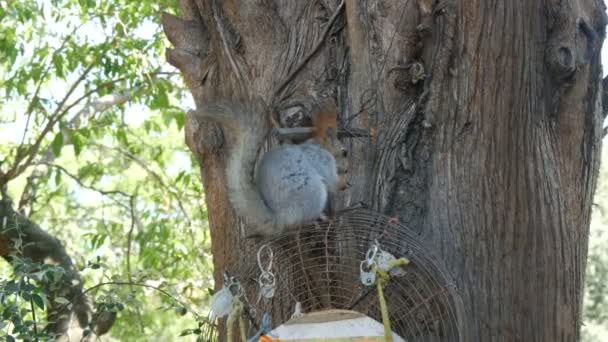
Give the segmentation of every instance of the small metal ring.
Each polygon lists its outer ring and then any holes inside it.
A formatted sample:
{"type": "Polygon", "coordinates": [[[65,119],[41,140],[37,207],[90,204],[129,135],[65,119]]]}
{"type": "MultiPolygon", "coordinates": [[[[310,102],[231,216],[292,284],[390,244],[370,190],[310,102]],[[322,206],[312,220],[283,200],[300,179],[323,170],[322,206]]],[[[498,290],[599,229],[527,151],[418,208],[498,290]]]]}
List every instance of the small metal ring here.
{"type": "Polygon", "coordinates": [[[274,286],[276,282],[276,279],[273,273],[269,272],[263,272],[258,279],[260,286],[274,286]]]}
{"type": "Polygon", "coordinates": [[[273,261],[274,253],[273,255],[273,250],[267,244],[263,244],[259,249],[257,253],[257,260],[259,269],[263,272],[268,272],[272,269],[273,261]],[[269,257],[269,263],[267,268],[263,268],[262,265],[261,256],[262,252],[264,249],[268,249],[269,257]]]}
{"type": "Polygon", "coordinates": [[[366,261],[368,266],[370,266],[374,263],[379,249],[377,245],[374,245],[372,248],[368,249],[367,253],[366,251],[366,261]]]}

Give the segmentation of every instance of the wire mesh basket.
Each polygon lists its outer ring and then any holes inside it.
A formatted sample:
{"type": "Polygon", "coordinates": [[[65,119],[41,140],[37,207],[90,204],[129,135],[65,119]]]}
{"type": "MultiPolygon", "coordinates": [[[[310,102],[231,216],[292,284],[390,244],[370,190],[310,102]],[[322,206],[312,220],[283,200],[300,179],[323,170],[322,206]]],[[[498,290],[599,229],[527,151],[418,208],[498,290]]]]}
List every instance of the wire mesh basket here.
{"type": "Polygon", "coordinates": [[[360,266],[371,246],[377,241],[381,248],[396,257],[405,257],[411,262],[402,268],[401,275],[391,277],[384,289],[392,330],[407,341],[466,341],[463,320],[463,306],[456,287],[433,252],[425,247],[419,236],[390,217],[365,209],[353,209],[342,212],[328,221],[308,225],[274,238],[254,243],[254,251],[260,251],[263,246],[273,253],[271,259],[268,254],[259,256],[260,260],[250,253],[243,253],[237,268],[230,271],[239,279],[244,292],[251,320],[258,326],[264,313],[269,314],[273,328],[286,322],[293,316],[296,303],[303,313],[332,309],[345,309],[359,312],[381,322],[381,315],[376,287],[363,285],[360,278],[360,266]],[[274,277],[273,296],[266,298],[260,294],[261,286],[259,280],[263,268],[268,268],[274,277]]]}

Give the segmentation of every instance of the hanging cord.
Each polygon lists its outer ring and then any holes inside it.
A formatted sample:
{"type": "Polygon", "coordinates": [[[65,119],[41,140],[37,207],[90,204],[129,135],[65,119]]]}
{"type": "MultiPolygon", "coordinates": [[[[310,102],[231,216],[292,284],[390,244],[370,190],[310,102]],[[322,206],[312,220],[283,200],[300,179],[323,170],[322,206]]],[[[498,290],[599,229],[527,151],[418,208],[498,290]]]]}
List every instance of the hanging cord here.
{"type": "Polygon", "coordinates": [[[234,326],[238,318],[238,324],[240,337],[242,342],[247,342],[246,333],[246,329],[245,322],[243,318],[244,306],[238,297],[235,297],[232,304],[232,309],[228,317],[227,322],[227,342],[231,342],[234,341],[234,326]]]}
{"type": "Polygon", "coordinates": [[[211,307],[212,319],[227,317],[226,326],[226,340],[229,342],[234,342],[234,326],[238,325],[241,342],[246,342],[247,330],[247,326],[243,315],[251,316],[251,312],[241,300],[242,297],[248,303],[246,295],[238,279],[226,271],[224,274],[224,285],[221,290],[215,293],[212,297],[210,305],[211,307]]]}
{"type": "Polygon", "coordinates": [[[398,259],[388,252],[381,249],[378,240],[374,240],[373,244],[367,252],[366,257],[360,264],[360,278],[362,283],[366,286],[376,285],[384,330],[385,342],[392,342],[392,332],[390,324],[390,317],[386,300],[383,287],[388,284],[391,278],[391,274],[396,275],[402,274],[402,270],[397,268],[409,264],[410,260],[404,257],[398,259]]]}
{"type": "Polygon", "coordinates": [[[377,287],[378,295],[380,306],[382,319],[384,330],[385,342],[392,342],[392,332],[390,323],[390,319],[388,310],[385,297],[384,297],[382,281],[379,279],[376,283],[377,287]]]}
{"type": "Polygon", "coordinates": [[[276,288],[276,278],[272,271],[274,255],[273,251],[269,245],[265,244],[258,249],[257,255],[257,262],[260,273],[260,275],[257,281],[260,288],[259,289],[257,304],[259,304],[262,299],[267,300],[272,299],[274,296],[276,288]],[[264,253],[266,251],[268,263],[265,268],[262,261],[262,256],[264,253]]]}
{"type": "MultiPolygon", "coordinates": [[[[384,326],[385,342],[392,342],[392,332],[390,322],[390,318],[387,304],[383,288],[390,280],[390,273],[391,269],[409,264],[409,260],[403,257],[402,258],[389,260],[386,263],[386,267],[378,266],[377,264],[376,271],[377,275],[376,282],[381,313],[383,325],[384,326]]],[[[386,253],[388,252],[381,251],[382,252],[386,253]]]]}
{"type": "Polygon", "coordinates": [[[239,322],[240,335],[243,342],[246,342],[247,340],[247,329],[246,322],[243,316],[242,311],[241,314],[238,316],[239,322]]]}
{"type": "Polygon", "coordinates": [[[267,311],[263,315],[261,327],[256,334],[247,340],[247,342],[257,342],[261,340],[263,336],[267,335],[271,331],[270,322],[270,317],[267,311]]]}

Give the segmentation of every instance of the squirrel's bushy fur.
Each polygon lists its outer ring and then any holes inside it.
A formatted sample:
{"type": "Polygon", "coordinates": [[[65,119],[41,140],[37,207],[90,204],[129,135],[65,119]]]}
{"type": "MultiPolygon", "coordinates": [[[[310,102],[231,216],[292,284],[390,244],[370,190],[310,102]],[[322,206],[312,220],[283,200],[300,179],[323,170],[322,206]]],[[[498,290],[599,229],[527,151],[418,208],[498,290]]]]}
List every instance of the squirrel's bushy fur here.
{"type": "Polygon", "coordinates": [[[265,153],[252,178],[258,151],[264,142],[268,131],[266,120],[266,108],[262,102],[252,102],[216,103],[203,106],[195,112],[199,117],[212,120],[221,124],[228,139],[231,143],[226,169],[228,193],[229,201],[239,216],[243,217],[252,229],[245,233],[249,236],[273,236],[290,227],[312,221],[322,216],[329,199],[329,195],[336,187],[338,180],[335,157],[321,146],[318,139],[311,139],[301,144],[278,146],[265,153]]]}

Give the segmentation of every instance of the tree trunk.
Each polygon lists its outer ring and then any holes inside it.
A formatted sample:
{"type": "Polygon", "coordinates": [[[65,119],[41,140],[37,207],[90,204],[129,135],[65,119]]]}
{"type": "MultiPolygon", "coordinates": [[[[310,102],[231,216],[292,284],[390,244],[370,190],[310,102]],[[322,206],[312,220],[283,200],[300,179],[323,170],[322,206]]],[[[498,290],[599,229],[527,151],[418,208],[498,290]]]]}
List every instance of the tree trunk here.
{"type": "MultiPolygon", "coordinates": [[[[181,0],[183,19],[168,15],[163,17],[165,32],[176,48],[167,52],[168,61],[182,70],[197,105],[214,100],[248,95],[261,96],[278,114],[282,124],[290,108],[300,105],[306,109],[320,94],[333,96],[340,110],[340,121],[344,128],[367,130],[368,138],[344,140],[349,149],[351,188],[338,198],[338,208],[364,201],[374,210],[393,216],[420,235],[441,257],[463,296],[470,336],[477,341],[574,341],[580,338],[582,294],[591,204],[598,174],[602,124],[600,49],[604,38],[605,16],[601,0],[489,1],[457,0],[379,1],[329,0],[307,1],[181,0]]],[[[234,215],[226,199],[223,138],[217,126],[188,117],[186,142],[200,161],[209,214],[217,284],[222,271],[230,268],[238,259],[243,241],[234,215]]]]}

